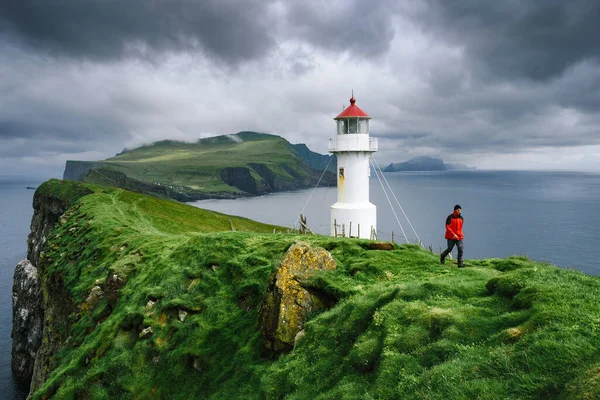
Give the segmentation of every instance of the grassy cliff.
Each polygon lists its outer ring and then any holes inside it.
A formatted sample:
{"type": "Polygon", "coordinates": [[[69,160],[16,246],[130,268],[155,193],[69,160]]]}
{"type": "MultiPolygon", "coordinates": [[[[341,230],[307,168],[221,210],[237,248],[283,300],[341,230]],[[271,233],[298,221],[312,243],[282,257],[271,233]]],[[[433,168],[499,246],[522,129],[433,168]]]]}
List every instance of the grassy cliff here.
{"type": "MultiPolygon", "coordinates": [[[[274,227],[120,190],[92,188],[74,193],[78,198],[53,230],[40,264],[46,301],[57,301],[54,294],[63,292],[60,302],[69,305],[67,321],[54,321],[47,316],[49,336],[61,334],[66,338],[48,366],[47,378],[32,397],[115,399],[122,398],[369,399],[425,398],[432,399],[600,398],[600,282],[597,278],[535,262],[519,256],[502,259],[467,260],[468,269],[439,264],[439,257],[413,245],[396,246],[392,251],[372,250],[365,240],[273,233],[274,227]],[[330,309],[311,315],[302,338],[294,350],[275,359],[267,357],[258,327],[258,310],[270,275],[276,270],[287,248],[299,240],[330,250],[338,269],[320,273],[304,284],[328,294],[336,302],[330,309]],[[94,298],[94,286],[104,287],[105,297],[94,298]]],[[[51,180],[37,190],[71,197],[76,188],[51,180]]]]}
{"type": "MultiPolygon", "coordinates": [[[[324,156],[312,152],[304,146],[301,151],[279,136],[249,132],[202,139],[194,143],[171,141],[161,141],[132,150],[125,151],[107,160],[93,162],[67,161],[64,178],[83,181],[87,183],[109,185],[152,195],[186,201],[205,198],[229,198],[310,187],[316,184],[325,166],[318,168],[324,156]]],[[[322,184],[334,182],[329,171],[322,184]]]]}

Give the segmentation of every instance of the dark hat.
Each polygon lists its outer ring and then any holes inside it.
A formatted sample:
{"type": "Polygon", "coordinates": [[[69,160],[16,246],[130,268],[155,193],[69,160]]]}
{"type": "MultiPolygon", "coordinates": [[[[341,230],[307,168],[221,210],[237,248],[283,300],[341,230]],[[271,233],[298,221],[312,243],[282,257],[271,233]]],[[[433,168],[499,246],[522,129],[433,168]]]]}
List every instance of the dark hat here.
{"type": "Polygon", "coordinates": [[[457,204],[457,205],[454,206],[454,210],[461,209],[463,208],[461,206],[457,204]]]}

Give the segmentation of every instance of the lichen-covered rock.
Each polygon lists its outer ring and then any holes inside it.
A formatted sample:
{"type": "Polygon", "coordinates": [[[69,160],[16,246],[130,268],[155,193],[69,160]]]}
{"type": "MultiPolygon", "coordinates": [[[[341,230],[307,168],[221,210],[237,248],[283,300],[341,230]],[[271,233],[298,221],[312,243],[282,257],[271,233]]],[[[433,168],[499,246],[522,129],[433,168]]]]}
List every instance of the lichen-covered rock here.
{"type": "Polygon", "coordinates": [[[146,338],[150,337],[153,333],[153,331],[152,327],[146,327],[139,333],[139,337],[143,339],[146,338]]]}
{"type": "Polygon", "coordinates": [[[43,322],[42,296],[37,268],[27,260],[22,260],[16,267],[14,273],[12,306],[13,304],[12,349],[12,369],[15,376],[28,379],[32,376],[36,352],[39,348],[42,340],[43,322]]]}
{"type": "Polygon", "coordinates": [[[178,317],[181,322],[184,322],[186,317],[187,317],[188,313],[186,311],[182,310],[178,310],[178,317]]]}
{"type": "Polygon", "coordinates": [[[146,305],[145,307],[146,311],[151,312],[153,310],[156,303],[155,301],[151,300],[149,300],[146,305]]]}
{"type": "Polygon", "coordinates": [[[105,295],[109,305],[113,308],[115,307],[118,299],[120,289],[125,285],[125,281],[120,275],[116,274],[109,273],[108,277],[106,278],[105,285],[105,295]]]}
{"type": "Polygon", "coordinates": [[[283,259],[277,272],[272,276],[266,294],[263,298],[259,312],[259,327],[267,349],[276,353],[293,349],[296,336],[303,328],[306,318],[312,310],[322,308],[326,302],[315,290],[310,291],[301,286],[301,282],[317,271],[336,269],[336,263],[328,252],[321,248],[310,248],[307,244],[297,243],[290,247],[283,259]]]}
{"type": "Polygon", "coordinates": [[[97,286],[93,286],[88,296],[82,306],[82,310],[87,311],[92,310],[97,304],[104,296],[104,293],[102,289],[99,285],[95,285],[97,286]]]}
{"type": "Polygon", "coordinates": [[[298,332],[294,339],[294,349],[296,348],[299,343],[305,336],[305,332],[306,331],[302,330],[298,332]]]}

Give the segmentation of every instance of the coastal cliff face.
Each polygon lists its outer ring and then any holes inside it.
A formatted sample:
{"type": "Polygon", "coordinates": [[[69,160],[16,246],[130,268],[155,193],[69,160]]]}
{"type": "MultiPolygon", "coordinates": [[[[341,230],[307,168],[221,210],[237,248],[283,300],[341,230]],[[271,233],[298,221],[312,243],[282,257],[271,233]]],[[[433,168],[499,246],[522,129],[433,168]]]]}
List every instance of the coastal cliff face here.
{"type": "Polygon", "coordinates": [[[56,224],[61,216],[72,204],[78,198],[92,192],[80,185],[67,185],[74,190],[69,197],[65,197],[58,193],[44,191],[44,187],[39,187],[34,196],[33,203],[34,212],[31,223],[31,231],[28,237],[28,247],[27,258],[36,268],[39,264],[41,255],[45,247],[50,231],[56,224]]]}
{"type": "Polygon", "coordinates": [[[40,383],[47,375],[39,368],[48,363],[39,351],[44,337],[50,339],[45,342],[45,348],[56,347],[56,338],[59,342],[64,338],[49,334],[45,321],[48,317],[65,314],[57,311],[67,309],[70,302],[59,296],[47,296],[49,286],[57,282],[44,282],[40,279],[46,264],[44,254],[51,230],[59,222],[62,215],[78,198],[92,192],[82,186],[65,184],[64,190],[59,192],[47,191],[45,186],[40,186],[34,195],[33,204],[34,212],[31,223],[31,231],[28,238],[28,246],[27,259],[19,263],[15,269],[13,281],[13,302],[12,357],[11,365],[15,376],[26,379],[33,379],[32,387],[36,386],[35,382],[40,383]],[[70,192],[67,197],[64,192],[70,192]]]}
{"type": "Polygon", "coordinates": [[[63,176],[63,180],[68,180],[83,181],[90,169],[95,168],[100,168],[103,164],[99,162],[81,161],[71,160],[67,160],[64,171],[63,176]]]}
{"type": "Polygon", "coordinates": [[[13,299],[12,304],[13,308],[12,343],[12,370],[15,376],[25,379],[32,378],[35,356],[41,344],[43,323],[42,294],[40,288],[40,282],[37,268],[27,260],[23,260],[15,268],[13,283],[13,299]]]}
{"type": "MultiPolygon", "coordinates": [[[[317,182],[316,176],[304,176],[297,171],[285,165],[276,166],[283,172],[277,173],[267,165],[258,163],[249,163],[247,167],[233,167],[223,168],[220,172],[220,176],[223,181],[229,185],[235,187],[244,193],[248,193],[252,195],[259,195],[273,192],[295,190],[309,187],[317,182]],[[284,179],[281,173],[289,174],[289,179],[284,179]]],[[[329,182],[333,181],[331,172],[324,172],[325,179],[318,183],[321,186],[326,186],[329,182]]]]}

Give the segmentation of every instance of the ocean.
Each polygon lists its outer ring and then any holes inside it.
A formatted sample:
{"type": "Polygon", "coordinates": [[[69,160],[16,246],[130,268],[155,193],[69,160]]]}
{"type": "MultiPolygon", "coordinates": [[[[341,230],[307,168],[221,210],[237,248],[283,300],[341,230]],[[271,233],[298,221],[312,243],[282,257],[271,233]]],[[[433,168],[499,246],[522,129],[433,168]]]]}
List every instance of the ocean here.
{"type": "MultiPolygon", "coordinates": [[[[465,258],[476,259],[525,255],[534,260],[546,262],[565,268],[575,269],[591,275],[600,275],[600,247],[596,245],[600,240],[600,173],[495,171],[439,171],[433,172],[403,172],[385,173],[382,185],[373,173],[370,182],[370,199],[377,207],[377,230],[380,239],[391,240],[393,232],[395,243],[416,242],[418,237],[425,247],[431,246],[436,253],[445,248],[444,227],[446,218],[453,210],[455,204],[461,205],[464,219],[464,234],[465,258]],[[381,188],[386,187],[387,195],[381,188]]],[[[299,214],[303,213],[307,218],[307,223],[313,232],[329,234],[329,208],[337,199],[336,188],[318,188],[293,192],[277,193],[255,198],[228,200],[205,200],[192,203],[196,206],[290,228],[296,226],[299,214]]]]}
{"type": "MultiPolygon", "coordinates": [[[[594,276],[600,275],[600,247],[596,246],[600,239],[600,173],[551,172],[463,171],[442,171],[444,172],[386,173],[385,177],[422,243],[438,252],[446,244],[443,238],[445,220],[455,204],[460,204],[463,208],[466,259],[502,257],[518,254],[566,268],[578,270],[594,276]]],[[[25,188],[41,183],[0,177],[0,392],[5,399],[25,399],[28,389],[13,378],[10,365],[12,310],[12,279],[15,265],[26,256],[26,242],[32,214],[32,199],[34,191],[25,188]]],[[[286,227],[294,227],[301,212],[307,217],[308,226],[317,233],[328,234],[329,208],[337,199],[336,188],[319,188],[234,200],[206,200],[192,203],[196,206],[286,227]]],[[[377,206],[379,239],[390,240],[393,232],[395,242],[404,243],[403,229],[408,241],[415,243],[416,236],[390,193],[386,196],[374,173],[370,183],[370,200],[377,206]],[[388,196],[394,206],[398,222],[388,202],[388,196]]]]}
{"type": "Polygon", "coordinates": [[[28,385],[13,378],[11,368],[11,357],[12,299],[13,272],[17,263],[26,258],[27,248],[27,237],[29,233],[31,219],[33,212],[32,203],[34,190],[28,190],[27,186],[35,187],[41,182],[35,181],[25,181],[21,178],[14,178],[0,177],[0,393],[0,397],[6,399],[26,399],[28,392],[28,385]]]}

